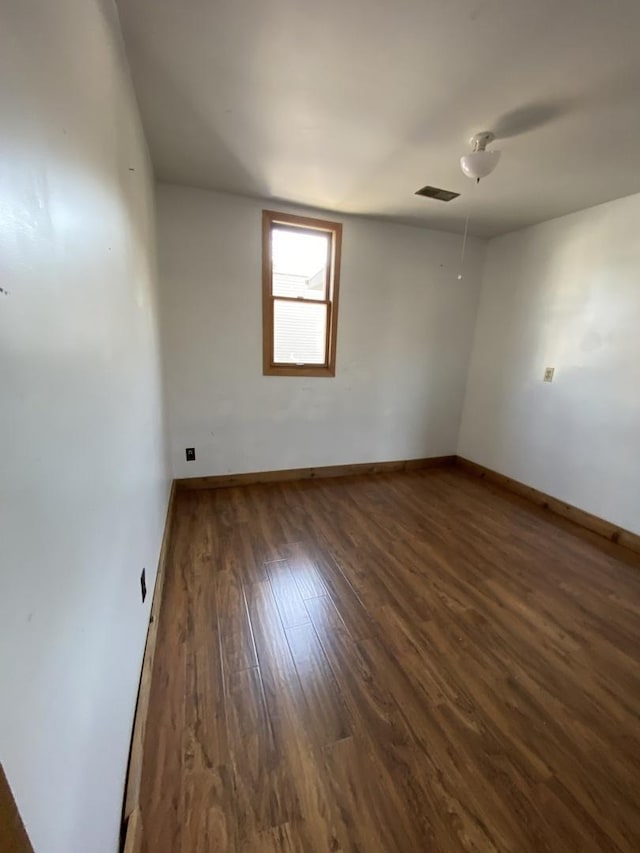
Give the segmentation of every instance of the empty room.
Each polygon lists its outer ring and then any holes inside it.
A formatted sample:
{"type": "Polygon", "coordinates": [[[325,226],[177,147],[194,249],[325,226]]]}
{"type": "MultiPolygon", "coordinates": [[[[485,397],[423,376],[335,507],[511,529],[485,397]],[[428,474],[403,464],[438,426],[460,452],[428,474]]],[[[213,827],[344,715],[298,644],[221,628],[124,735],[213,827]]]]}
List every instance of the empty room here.
{"type": "Polygon", "coordinates": [[[0,0],[0,853],[638,853],[640,848],[640,8],[638,0],[305,0],[0,0]]]}

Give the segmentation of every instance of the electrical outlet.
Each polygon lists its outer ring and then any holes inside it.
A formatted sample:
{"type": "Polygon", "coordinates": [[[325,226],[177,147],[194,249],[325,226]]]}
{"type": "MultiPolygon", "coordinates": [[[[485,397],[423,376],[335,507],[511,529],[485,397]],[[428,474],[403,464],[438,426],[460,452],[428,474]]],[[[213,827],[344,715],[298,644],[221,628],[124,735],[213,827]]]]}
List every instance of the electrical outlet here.
{"type": "Polygon", "coordinates": [[[196,457],[195,452],[195,448],[186,448],[186,461],[195,461],[196,457]]]}
{"type": "Polygon", "coordinates": [[[144,603],[146,596],[147,591],[146,582],[146,575],[145,573],[147,569],[143,568],[140,578],[140,582],[142,602],[144,603]]]}
{"type": "Polygon", "coordinates": [[[543,381],[546,382],[552,382],[554,377],[555,368],[551,367],[548,367],[545,369],[543,381]]]}

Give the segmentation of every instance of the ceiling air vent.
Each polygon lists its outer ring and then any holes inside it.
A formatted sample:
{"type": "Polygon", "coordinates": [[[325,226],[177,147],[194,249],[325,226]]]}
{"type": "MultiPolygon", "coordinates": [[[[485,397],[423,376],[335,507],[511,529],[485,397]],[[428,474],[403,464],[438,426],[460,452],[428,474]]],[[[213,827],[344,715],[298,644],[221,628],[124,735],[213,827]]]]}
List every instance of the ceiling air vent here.
{"type": "Polygon", "coordinates": [[[441,201],[448,202],[460,196],[460,193],[458,193],[427,185],[414,193],[417,195],[435,199],[441,201]]]}

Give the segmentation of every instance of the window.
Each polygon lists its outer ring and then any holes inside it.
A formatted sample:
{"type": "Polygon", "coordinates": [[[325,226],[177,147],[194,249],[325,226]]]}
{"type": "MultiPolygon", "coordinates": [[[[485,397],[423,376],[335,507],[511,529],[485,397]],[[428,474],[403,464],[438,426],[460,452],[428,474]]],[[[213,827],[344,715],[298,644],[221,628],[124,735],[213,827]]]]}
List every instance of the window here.
{"type": "Polygon", "coordinates": [[[338,223],[263,210],[263,374],[268,375],[295,376],[335,376],[335,367],[341,237],[342,225],[338,223]]]}

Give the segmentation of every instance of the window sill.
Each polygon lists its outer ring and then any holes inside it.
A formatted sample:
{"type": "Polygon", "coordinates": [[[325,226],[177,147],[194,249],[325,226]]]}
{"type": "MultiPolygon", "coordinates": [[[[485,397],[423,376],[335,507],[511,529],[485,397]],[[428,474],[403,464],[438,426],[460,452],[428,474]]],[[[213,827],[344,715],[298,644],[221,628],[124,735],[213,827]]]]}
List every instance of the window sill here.
{"type": "Polygon", "coordinates": [[[268,376],[327,377],[335,377],[335,369],[330,367],[322,366],[304,366],[296,367],[295,365],[279,366],[270,366],[263,367],[263,375],[268,376]]]}

